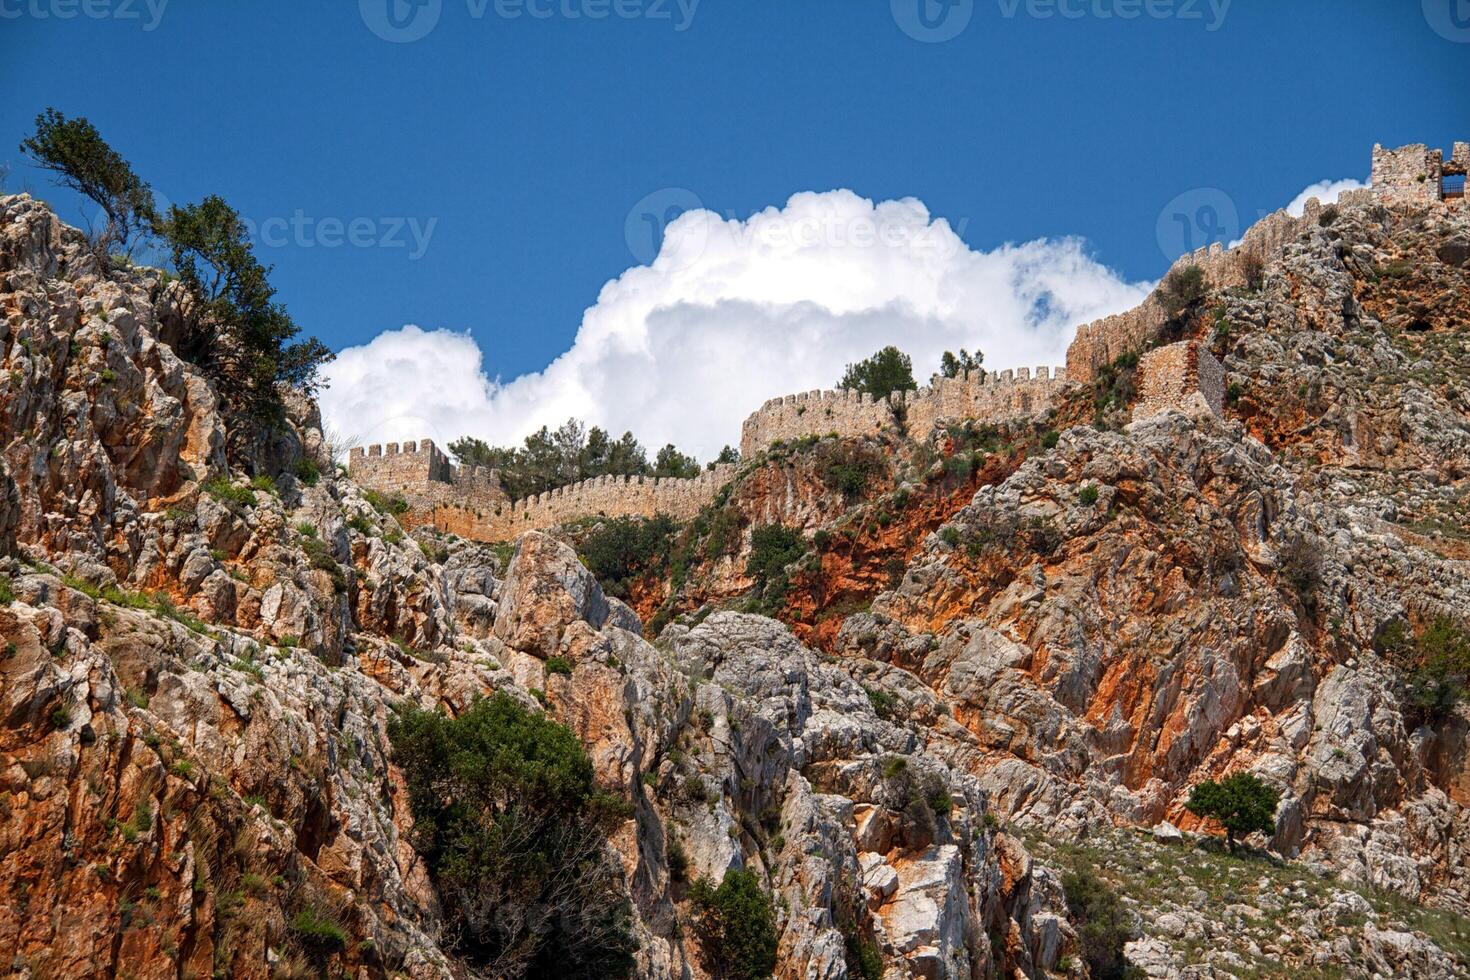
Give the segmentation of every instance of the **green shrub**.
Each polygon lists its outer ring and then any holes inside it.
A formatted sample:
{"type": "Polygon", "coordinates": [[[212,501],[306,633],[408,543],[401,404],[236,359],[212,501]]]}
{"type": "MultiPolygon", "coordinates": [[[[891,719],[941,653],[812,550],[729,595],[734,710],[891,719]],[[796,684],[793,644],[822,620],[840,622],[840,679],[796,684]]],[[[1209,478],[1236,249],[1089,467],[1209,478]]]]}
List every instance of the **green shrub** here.
{"type": "Polygon", "coordinates": [[[887,398],[892,392],[918,389],[912,371],[912,359],[893,345],[885,347],[867,359],[847,366],[843,376],[838,383],[838,388],[863,392],[877,399],[887,398]]]}
{"type": "Polygon", "coordinates": [[[594,786],[592,762],[573,733],[503,693],[476,701],[458,719],[412,707],[390,722],[389,733],[396,759],[407,783],[413,820],[412,840],[429,868],[453,950],[487,975],[598,977],[628,976],[635,946],[629,930],[629,909],[605,853],[607,835],[623,814],[594,786]]]}
{"type": "Polygon", "coordinates": [[[1063,876],[1063,889],[1069,910],[1076,924],[1080,952],[1090,968],[1090,975],[1097,980],[1128,980],[1137,975],[1124,958],[1123,947],[1132,937],[1130,919],[1116,891],[1105,884],[1087,867],[1079,865],[1063,876]]]}
{"type": "Polygon", "coordinates": [[[820,477],[828,488],[842,494],[845,500],[850,501],[857,499],[873,478],[884,469],[883,461],[857,444],[839,443],[826,453],[826,457],[820,465],[820,477]]]}
{"type": "Polygon", "coordinates": [[[686,850],[682,842],[677,836],[669,835],[666,847],[667,862],[671,879],[682,882],[687,876],[689,861],[686,850]]]}
{"type": "Polygon", "coordinates": [[[1321,584],[1321,560],[1317,543],[1307,535],[1299,533],[1287,538],[1278,549],[1278,566],[1281,577],[1301,602],[1308,613],[1316,609],[1317,599],[1316,593],[1321,584]]]}
{"type": "Polygon", "coordinates": [[[405,513],[409,510],[409,505],[404,497],[399,494],[384,494],[378,491],[370,489],[363,489],[362,494],[364,499],[379,512],[396,516],[405,513]]]}
{"type": "Polygon", "coordinates": [[[1172,318],[1179,316],[1204,299],[1208,292],[1208,284],[1203,271],[1198,265],[1190,265],[1180,269],[1172,270],[1165,278],[1158,290],[1159,302],[1167,315],[1172,318]]]}
{"type": "Polygon", "coordinates": [[[775,597],[784,594],[786,582],[786,568],[801,558],[807,551],[805,539],[798,530],[775,523],[757,527],[752,534],[750,555],[747,562],[746,574],[755,579],[759,590],[764,594],[775,597]]]}
{"type": "Polygon", "coordinates": [[[327,544],[319,538],[314,537],[303,537],[301,543],[303,553],[307,556],[310,567],[323,571],[329,576],[336,592],[347,592],[348,582],[340,564],[332,554],[327,544]]]}
{"type": "Polygon", "coordinates": [[[1089,484],[1081,488],[1078,495],[1079,502],[1085,506],[1090,506],[1096,503],[1099,496],[1099,489],[1094,485],[1089,484]]]}
{"type": "Polygon", "coordinates": [[[548,674],[569,675],[572,673],[572,664],[570,660],[561,656],[550,656],[545,663],[545,669],[548,674]]]}
{"type": "Polygon", "coordinates": [[[1380,633],[1379,647],[1397,664],[1407,671],[1403,684],[1403,696],[1408,715],[1415,722],[1442,723],[1464,699],[1470,684],[1470,636],[1460,624],[1446,617],[1436,617],[1417,637],[1407,636],[1407,627],[1398,622],[1400,628],[1396,632],[1391,626],[1380,633]]]}
{"type": "Polygon", "coordinates": [[[695,882],[689,894],[699,918],[695,926],[707,967],[714,975],[731,980],[764,980],[772,975],[776,965],[778,939],[772,902],[754,873],[739,869],[727,870],[718,888],[713,888],[703,880],[695,882]]]}
{"type": "Polygon", "coordinates": [[[258,500],[253,491],[247,487],[238,487],[233,484],[228,477],[222,475],[205,483],[203,489],[211,497],[226,504],[253,507],[257,506],[258,500]]]}
{"type": "Polygon", "coordinates": [[[1237,836],[1257,832],[1269,835],[1275,831],[1275,811],[1280,798],[1280,792],[1251,773],[1238,772],[1219,782],[1204,781],[1193,788],[1185,807],[1195,815],[1216,820],[1226,829],[1227,845],[1233,852],[1237,836]]]}
{"type": "Polygon", "coordinates": [[[880,947],[876,942],[866,937],[854,927],[843,928],[848,976],[857,980],[882,980],[884,970],[880,947]]]}
{"type": "Polygon", "coordinates": [[[340,952],[345,949],[348,937],[345,929],[332,915],[316,906],[309,906],[297,912],[293,917],[290,924],[291,931],[304,950],[309,954],[320,957],[340,952]]]}
{"type": "Polygon", "coordinates": [[[251,479],[250,485],[253,490],[270,494],[276,495],[278,492],[274,479],[269,475],[265,474],[259,474],[251,479]]]}
{"type": "Polygon", "coordinates": [[[890,720],[894,717],[898,704],[897,698],[891,693],[878,688],[865,686],[864,690],[876,714],[886,720],[890,720]]]}
{"type": "Polygon", "coordinates": [[[13,588],[13,580],[8,576],[0,575],[0,606],[9,606],[15,601],[16,597],[13,588]]]}
{"type": "Polygon", "coordinates": [[[608,594],[625,599],[634,580],[663,568],[670,557],[676,526],[665,514],[649,519],[626,517],[605,520],[582,540],[578,548],[581,561],[595,576],[608,594]]]}
{"type": "Polygon", "coordinates": [[[1135,380],[1138,357],[1137,353],[1128,353],[1121,356],[1098,370],[1094,382],[1094,403],[1095,423],[1102,427],[1106,413],[1112,410],[1125,408],[1133,399],[1136,391],[1135,380]]]}
{"type": "Polygon", "coordinates": [[[968,453],[957,453],[944,460],[944,471],[947,476],[959,479],[966,479],[972,471],[973,465],[972,459],[968,453]]]}
{"type": "Polygon", "coordinates": [[[704,555],[710,559],[715,559],[734,552],[738,544],[743,524],[743,516],[736,507],[723,506],[713,512],[708,521],[708,528],[704,542],[704,555]]]}
{"type": "Polygon", "coordinates": [[[304,456],[297,460],[293,469],[295,475],[305,486],[315,486],[319,481],[321,474],[318,464],[309,457],[304,456]]]}
{"type": "Polygon", "coordinates": [[[376,529],[369,520],[361,515],[355,515],[347,521],[348,527],[360,534],[367,536],[371,536],[375,533],[376,529]]]}
{"type": "Polygon", "coordinates": [[[957,548],[961,542],[962,538],[961,533],[958,528],[952,526],[946,526],[940,530],[940,539],[947,545],[953,548],[957,548]]]}

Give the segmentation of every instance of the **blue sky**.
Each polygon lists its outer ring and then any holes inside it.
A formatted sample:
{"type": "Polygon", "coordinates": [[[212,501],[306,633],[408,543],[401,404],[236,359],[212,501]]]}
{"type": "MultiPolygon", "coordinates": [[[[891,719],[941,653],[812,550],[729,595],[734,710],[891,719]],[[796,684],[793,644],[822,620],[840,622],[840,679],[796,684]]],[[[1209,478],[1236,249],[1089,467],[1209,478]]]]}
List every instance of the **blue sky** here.
{"type": "Polygon", "coordinates": [[[279,293],[302,326],[339,350],[410,323],[472,333],[491,379],[539,370],[568,348],[601,287],[651,255],[640,213],[697,201],[721,215],[744,218],[797,192],[844,188],[875,201],[915,196],[976,251],[1039,238],[1081,236],[1091,257],[1130,282],[1158,278],[1188,227],[1196,244],[1230,223],[1198,208],[1223,201],[1247,224],[1319,179],[1366,178],[1370,145],[1470,139],[1470,10],[1464,0],[1287,2],[1270,0],[1041,0],[892,0],[616,0],[514,0],[441,0],[406,22],[427,36],[397,43],[381,39],[385,1],[174,0],[81,0],[0,0],[0,158],[15,168],[8,182],[75,208],[24,163],[14,147],[46,105],[89,117],[169,201],[220,193],[248,217],[276,229],[261,254],[275,265],[279,293]],[[949,40],[925,42],[915,3],[949,40]]]}

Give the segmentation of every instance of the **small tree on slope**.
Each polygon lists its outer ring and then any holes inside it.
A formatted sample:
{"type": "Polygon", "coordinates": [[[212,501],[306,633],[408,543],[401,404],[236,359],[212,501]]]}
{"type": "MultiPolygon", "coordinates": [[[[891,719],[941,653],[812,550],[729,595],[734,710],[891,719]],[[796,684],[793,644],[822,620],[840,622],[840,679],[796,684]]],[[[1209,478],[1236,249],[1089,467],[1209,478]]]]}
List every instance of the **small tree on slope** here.
{"type": "Polygon", "coordinates": [[[1280,798],[1280,792],[1252,774],[1240,771],[1219,782],[1207,781],[1198,784],[1194,787],[1186,804],[1187,809],[1198,816],[1216,820],[1226,829],[1228,848],[1234,851],[1237,835],[1245,835],[1257,831],[1269,835],[1275,830],[1275,811],[1280,798]]]}

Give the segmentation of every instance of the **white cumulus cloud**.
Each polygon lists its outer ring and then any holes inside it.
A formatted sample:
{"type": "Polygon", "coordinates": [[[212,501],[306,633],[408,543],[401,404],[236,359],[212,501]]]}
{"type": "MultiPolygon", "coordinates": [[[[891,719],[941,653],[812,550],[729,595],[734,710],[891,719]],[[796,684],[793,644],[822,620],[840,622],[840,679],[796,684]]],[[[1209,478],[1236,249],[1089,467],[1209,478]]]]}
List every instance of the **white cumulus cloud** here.
{"type": "Polygon", "coordinates": [[[502,381],[495,372],[493,339],[483,351],[467,331],[405,326],[343,351],[329,366],[321,404],[327,424],[366,443],[431,437],[442,444],[467,433],[505,444],[574,416],[618,434],[631,429],[651,450],[669,441],[706,459],[726,444],[738,444],[741,420],[769,397],[834,385],[845,365],[892,343],[913,356],[916,376],[927,380],[945,349],[982,349],[990,368],[1060,364],[1076,324],[1136,305],[1151,285],[1127,282],[1091,257],[1079,239],[1041,240],[980,251],[970,249],[951,226],[913,198],[875,203],[845,190],[798,194],[743,221],[701,210],[687,211],[669,225],[657,258],[606,283],[584,317],[572,346],[541,371],[502,381]]]}

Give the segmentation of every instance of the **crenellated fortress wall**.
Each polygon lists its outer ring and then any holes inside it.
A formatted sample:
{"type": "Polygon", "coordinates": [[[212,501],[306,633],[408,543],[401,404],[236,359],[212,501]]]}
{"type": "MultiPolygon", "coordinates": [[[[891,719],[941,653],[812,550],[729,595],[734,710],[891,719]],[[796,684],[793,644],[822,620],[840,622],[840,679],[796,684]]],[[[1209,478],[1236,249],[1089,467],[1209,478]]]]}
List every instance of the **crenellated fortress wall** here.
{"type": "MultiPolygon", "coordinates": [[[[1066,367],[971,372],[956,378],[934,378],[928,387],[879,399],[848,390],[812,391],[769,400],[743,422],[740,449],[747,459],[778,442],[831,434],[850,438],[903,428],[912,439],[925,440],[942,420],[977,420],[993,423],[1042,418],[1071,386],[1092,383],[1099,369],[1127,354],[1141,354],[1157,339],[1168,318],[1154,294],[1136,308],[1080,326],[1068,350],[1066,367]]],[[[589,517],[651,516],[662,513],[681,521],[693,518],[735,474],[735,465],[719,465],[691,480],[605,476],[511,503],[493,470],[456,466],[429,440],[351,450],[348,472],[362,486],[403,495],[410,505],[405,526],[426,525],[478,540],[506,540],[526,530],[550,527],[589,517]]],[[[1466,206],[1457,183],[1470,167],[1470,143],[1456,142],[1449,158],[1420,144],[1391,149],[1373,147],[1371,187],[1342,195],[1339,204],[1430,205],[1466,206]]],[[[1175,406],[1222,411],[1224,369],[1199,343],[1182,342],[1148,352],[1139,363],[1140,399],[1134,414],[1138,419],[1175,406]]],[[[1199,265],[1214,290],[1245,286],[1252,259],[1267,263],[1289,242],[1320,221],[1322,206],[1312,198],[1300,218],[1278,210],[1254,224],[1234,249],[1215,244],[1178,258],[1168,271],[1199,265]]]]}
{"type": "MultiPolygon", "coordinates": [[[[1465,207],[1465,199],[1446,200],[1445,176],[1464,175],[1470,164],[1470,143],[1455,142],[1449,161],[1444,159],[1443,151],[1416,144],[1388,150],[1377,144],[1373,149],[1371,187],[1344,193],[1338,203],[1344,206],[1375,202],[1390,206],[1446,204],[1465,207]]],[[[1294,217],[1283,209],[1268,215],[1249,228],[1236,248],[1226,249],[1220,242],[1179,257],[1168,272],[1198,265],[1214,289],[1245,286],[1248,256],[1266,262],[1274,258],[1286,244],[1320,221],[1322,206],[1316,198],[1307,201],[1302,217],[1294,217]]],[[[1067,353],[1067,374],[1071,380],[1090,384],[1099,369],[1128,353],[1141,353],[1169,319],[1153,294],[1136,308],[1080,326],[1067,353]]]]}
{"type": "Polygon", "coordinates": [[[813,391],[769,400],[742,425],[741,455],[749,457],[777,442],[831,434],[847,437],[870,435],[897,428],[901,417],[908,435],[920,441],[927,437],[939,419],[981,419],[995,423],[1042,415],[1051,407],[1067,381],[1064,369],[1038,366],[1034,375],[1029,368],[991,372],[978,370],[956,378],[933,377],[930,386],[913,391],[898,392],[885,399],[876,399],[864,393],[846,390],[813,391]]]}
{"type": "Polygon", "coordinates": [[[848,390],[827,390],[807,392],[771,399],[743,422],[740,447],[742,457],[747,458],[779,441],[793,441],[807,436],[834,433],[846,437],[876,434],[894,425],[893,409],[887,400],[878,400],[865,393],[848,390]]]}
{"type": "Polygon", "coordinates": [[[1445,160],[1442,150],[1421,144],[1413,144],[1390,149],[1375,144],[1372,155],[1372,192],[1377,199],[1386,204],[1419,205],[1435,203],[1445,199],[1444,177],[1449,176],[1464,176],[1470,166],[1470,142],[1455,142],[1449,160],[1445,160]]]}
{"type": "MultiPolygon", "coordinates": [[[[1308,200],[1302,217],[1294,217],[1284,210],[1274,212],[1253,225],[1235,248],[1227,249],[1219,242],[1179,257],[1171,266],[1168,274],[1192,266],[1199,266],[1213,288],[1224,289],[1246,286],[1247,257],[1252,257],[1264,263],[1272,258],[1304,229],[1319,222],[1321,206],[1316,197],[1308,200]]],[[[1140,305],[1130,310],[1080,326],[1067,352],[1067,377],[1083,383],[1091,383],[1099,369],[1126,354],[1140,352],[1155,338],[1169,319],[1154,293],[1150,294],[1140,305]]]]}
{"type": "Polygon", "coordinates": [[[696,517],[701,508],[713,501],[723,486],[735,475],[735,464],[719,464],[695,477],[689,479],[605,475],[489,509],[454,501],[435,502],[430,508],[410,510],[408,525],[431,524],[440,530],[478,540],[505,541],[527,530],[551,527],[590,517],[652,517],[661,513],[682,522],[696,517]]]}
{"type": "Polygon", "coordinates": [[[910,437],[921,441],[927,438],[941,420],[975,419],[990,423],[1010,422],[1043,417],[1057,402],[1069,383],[1065,368],[1038,366],[1033,374],[1028,367],[994,373],[978,370],[956,378],[933,377],[929,386],[915,391],[895,393],[892,397],[894,405],[902,410],[906,431],[910,437]]]}
{"type": "MultiPolygon", "coordinates": [[[[483,541],[507,540],[526,530],[552,527],[588,517],[649,517],[662,513],[680,521],[694,518],[701,508],[713,501],[738,468],[733,464],[719,464],[692,479],[614,476],[599,477],[512,502],[504,492],[493,469],[456,466],[428,439],[355,448],[349,453],[349,474],[360,486],[404,496],[410,510],[399,519],[408,529],[429,524],[443,532],[483,541]]],[[[900,417],[910,437],[923,440],[941,420],[979,419],[997,423],[1045,415],[1067,383],[1062,368],[1038,367],[997,372],[976,371],[959,378],[934,378],[928,387],[879,399],[853,391],[817,391],[770,400],[743,423],[741,454],[751,457],[777,442],[824,435],[863,436],[898,429],[900,417]]]]}
{"type": "Polygon", "coordinates": [[[420,506],[453,502],[477,508],[490,508],[508,505],[511,501],[501,487],[495,470],[484,467],[457,466],[430,440],[352,448],[349,453],[349,475],[361,486],[386,493],[402,493],[409,502],[420,506]]]}

